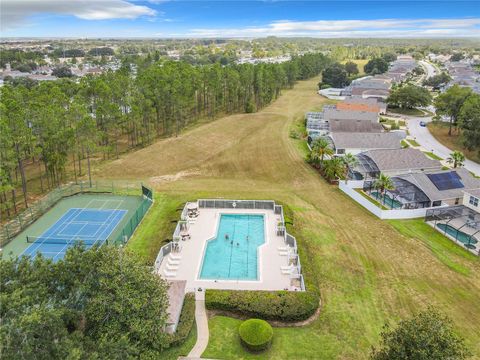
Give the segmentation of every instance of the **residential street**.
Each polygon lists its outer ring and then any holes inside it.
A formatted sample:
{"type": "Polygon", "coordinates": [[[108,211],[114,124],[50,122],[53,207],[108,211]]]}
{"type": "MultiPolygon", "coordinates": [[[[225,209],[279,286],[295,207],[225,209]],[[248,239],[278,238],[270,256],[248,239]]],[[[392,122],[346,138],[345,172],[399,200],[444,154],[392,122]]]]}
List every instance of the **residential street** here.
{"type": "MultiPolygon", "coordinates": [[[[444,159],[447,159],[452,151],[450,149],[443,145],[434,138],[428,130],[427,127],[420,127],[420,121],[429,122],[431,121],[431,117],[406,117],[407,126],[411,136],[415,138],[415,139],[425,150],[430,151],[436,155],[444,159]]],[[[474,173],[478,176],[480,176],[480,164],[467,159],[464,164],[465,168],[474,173]]]]}
{"type": "Polygon", "coordinates": [[[419,62],[424,69],[426,69],[426,77],[427,79],[437,74],[435,73],[437,72],[434,66],[428,62],[423,60],[419,61],[419,62]]]}

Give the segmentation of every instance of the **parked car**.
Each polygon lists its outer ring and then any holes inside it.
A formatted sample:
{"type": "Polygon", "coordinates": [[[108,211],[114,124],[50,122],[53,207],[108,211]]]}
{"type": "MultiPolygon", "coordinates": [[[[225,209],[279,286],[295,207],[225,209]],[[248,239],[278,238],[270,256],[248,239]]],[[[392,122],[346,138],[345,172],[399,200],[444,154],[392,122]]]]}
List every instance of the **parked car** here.
{"type": "Polygon", "coordinates": [[[424,121],[420,121],[420,123],[419,123],[421,127],[426,127],[426,123],[424,121]]]}

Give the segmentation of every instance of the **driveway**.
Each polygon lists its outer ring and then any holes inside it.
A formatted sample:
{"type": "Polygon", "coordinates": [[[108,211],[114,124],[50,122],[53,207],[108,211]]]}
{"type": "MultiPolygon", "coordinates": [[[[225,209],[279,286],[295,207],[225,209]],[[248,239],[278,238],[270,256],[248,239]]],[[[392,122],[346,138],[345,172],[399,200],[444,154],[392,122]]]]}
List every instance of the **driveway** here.
{"type": "MultiPolygon", "coordinates": [[[[406,117],[406,120],[410,136],[414,137],[416,141],[426,150],[431,152],[440,157],[444,159],[447,159],[453,151],[443,145],[434,138],[426,127],[420,127],[420,121],[429,122],[431,121],[431,117],[406,117]]],[[[464,164],[464,167],[468,170],[474,173],[478,176],[480,176],[480,164],[467,159],[464,164]]]]}

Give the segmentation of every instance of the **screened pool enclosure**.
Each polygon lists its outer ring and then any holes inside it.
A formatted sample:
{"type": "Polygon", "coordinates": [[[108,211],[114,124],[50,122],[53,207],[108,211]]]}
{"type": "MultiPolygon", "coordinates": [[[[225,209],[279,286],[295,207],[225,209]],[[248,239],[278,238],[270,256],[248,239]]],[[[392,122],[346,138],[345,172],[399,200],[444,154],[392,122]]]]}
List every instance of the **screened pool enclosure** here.
{"type": "Polygon", "coordinates": [[[432,202],[430,200],[423,191],[413,184],[405,180],[398,177],[392,177],[391,179],[394,186],[394,189],[384,191],[382,195],[382,190],[375,186],[375,180],[366,180],[363,185],[363,191],[379,202],[383,205],[391,209],[416,209],[430,207],[432,202]]]}
{"type": "Polygon", "coordinates": [[[477,212],[463,205],[459,205],[426,210],[425,221],[441,232],[445,235],[453,239],[468,249],[478,252],[480,249],[480,213],[477,212]]]}

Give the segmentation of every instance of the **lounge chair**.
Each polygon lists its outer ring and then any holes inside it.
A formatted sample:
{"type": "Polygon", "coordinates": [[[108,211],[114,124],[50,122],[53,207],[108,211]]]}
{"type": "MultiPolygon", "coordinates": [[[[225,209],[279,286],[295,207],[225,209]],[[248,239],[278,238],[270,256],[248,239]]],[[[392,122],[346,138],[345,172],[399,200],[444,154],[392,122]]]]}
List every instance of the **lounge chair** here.
{"type": "Polygon", "coordinates": [[[167,263],[166,268],[169,271],[174,271],[178,270],[179,264],[177,264],[171,265],[167,263]]]}
{"type": "Polygon", "coordinates": [[[170,253],[169,256],[170,259],[175,260],[179,260],[181,259],[181,255],[176,255],[172,253],[170,253]]]}
{"type": "Polygon", "coordinates": [[[164,275],[167,277],[176,277],[176,272],[171,272],[165,269],[164,271],[164,275]]]}
{"type": "Polygon", "coordinates": [[[167,264],[172,265],[179,265],[180,261],[181,260],[176,260],[169,258],[168,257],[167,264]]]}

